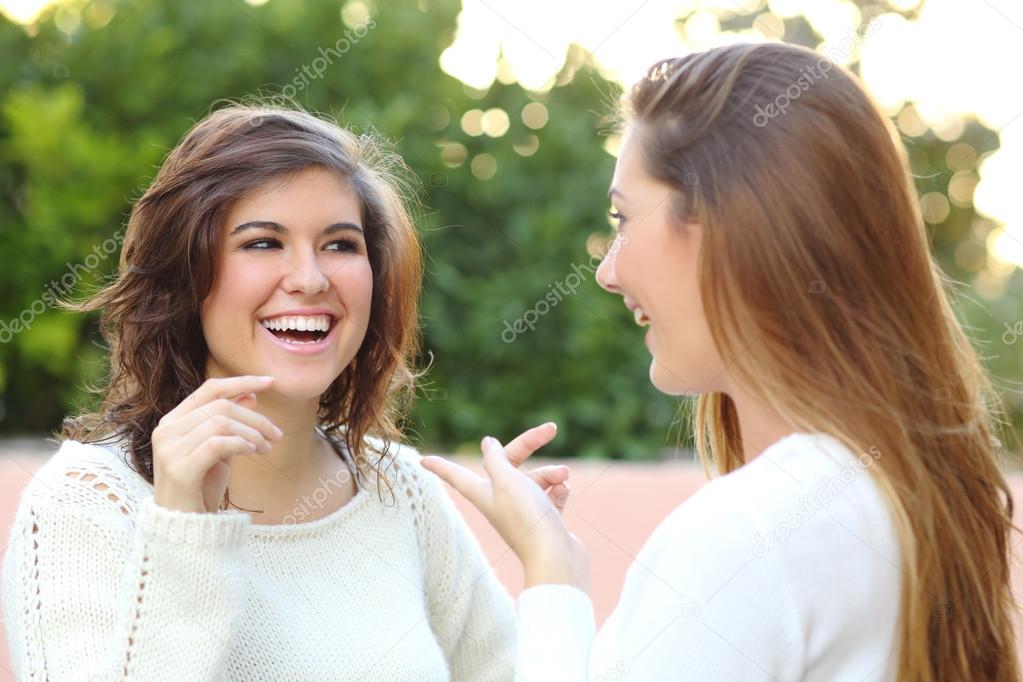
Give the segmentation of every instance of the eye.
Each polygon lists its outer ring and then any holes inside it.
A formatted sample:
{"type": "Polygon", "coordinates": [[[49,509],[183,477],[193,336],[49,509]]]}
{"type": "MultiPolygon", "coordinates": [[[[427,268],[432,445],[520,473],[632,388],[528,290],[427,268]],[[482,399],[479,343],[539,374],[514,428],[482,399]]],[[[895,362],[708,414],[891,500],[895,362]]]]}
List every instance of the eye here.
{"type": "Polygon", "coordinates": [[[357,240],[349,238],[331,241],[327,246],[330,247],[334,245],[338,245],[336,248],[328,250],[332,250],[346,252],[358,252],[360,244],[357,240]]]}
{"type": "Polygon", "coordinates": [[[608,215],[611,219],[615,221],[620,225],[625,222],[625,217],[618,211],[612,208],[608,211],[608,215]]]}
{"type": "Polygon", "coordinates": [[[247,243],[241,248],[248,250],[268,250],[272,247],[258,246],[255,246],[259,244],[270,244],[275,247],[280,245],[280,241],[273,239],[259,239],[247,243]]]}
{"type": "MultiPolygon", "coordinates": [[[[358,252],[359,248],[359,244],[355,239],[343,239],[335,240],[327,244],[327,250],[345,252],[358,252]]],[[[282,246],[278,240],[270,238],[265,238],[251,241],[245,244],[242,248],[246,250],[268,250],[282,246]]]]}

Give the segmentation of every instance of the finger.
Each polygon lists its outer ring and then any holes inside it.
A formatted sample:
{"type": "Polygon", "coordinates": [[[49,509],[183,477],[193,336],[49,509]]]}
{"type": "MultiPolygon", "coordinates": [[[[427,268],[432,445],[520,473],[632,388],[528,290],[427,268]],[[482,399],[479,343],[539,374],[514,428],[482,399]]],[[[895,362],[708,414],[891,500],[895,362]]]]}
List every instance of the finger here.
{"type": "Polygon", "coordinates": [[[550,487],[557,484],[562,483],[568,479],[570,472],[567,466],[561,465],[547,465],[529,471],[527,475],[545,490],[550,487]]]}
{"type": "Polygon", "coordinates": [[[490,436],[485,436],[481,442],[481,448],[483,452],[483,466],[492,481],[502,480],[508,473],[516,471],[516,468],[509,462],[506,451],[502,445],[497,439],[490,436]]]}
{"type": "Polygon", "coordinates": [[[174,418],[179,417],[190,412],[196,408],[219,398],[232,398],[242,394],[263,390],[271,385],[274,377],[267,377],[251,375],[216,378],[208,379],[166,415],[174,418]]]}
{"type": "Polygon", "coordinates": [[[529,429],[518,436],[504,447],[509,460],[513,466],[519,466],[531,455],[537,450],[550,442],[557,435],[557,425],[553,422],[548,422],[542,425],[529,429]]]}
{"type": "Polygon", "coordinates": [[[472,504],[480,509],[487,504],[486,494],[490,484],[483,478],[463,466],[438,456],[425,456],[419,461],[422,467],[436,475],[456,490],[472,504]]]}
{"type": "Polygon", "coordinates": [[[240,436],[232,435],[223,435],[210,438],[203,443],[197,452],[197,456],[189,460],[188,464],[195,480],[201,480],[216,463],[225,460],[229,462],[232,457],[238,455],[252,454],[253,450],[252,443],[240,436]]]}
{"type": "Polygon", "coordinates": [[[174,424],[174,430],[178,433],[185,433],[202,425],[217,415],[232,419],[258,431],[263,439],[278,441],[284,435],[273,423],[269,418],[232,400],[221,398],[197,408],[174,424]]]}
{"type": "MultiPolygon", "coordinates": [[[[203,442],[211,438],[222,436],[239,436],[252,444],[256,452],[266,453],[270,451],[271,445],[261,432],[250,426],[223,414],[215,414],[208,417],[197,426],[189,431],[187,436],[181,442],[181,452],[189,452],[201,446],[203,442]]],[[[201,415],[201,411],[196,411],[201,415]]]]}
{"type": "Polygon", "coordinates": [[[570,493],[570,489],[567,483],[559,483],[552,487],[548,494],[551,501],[560,512],[564,510],[567,504],[570,493]]]}

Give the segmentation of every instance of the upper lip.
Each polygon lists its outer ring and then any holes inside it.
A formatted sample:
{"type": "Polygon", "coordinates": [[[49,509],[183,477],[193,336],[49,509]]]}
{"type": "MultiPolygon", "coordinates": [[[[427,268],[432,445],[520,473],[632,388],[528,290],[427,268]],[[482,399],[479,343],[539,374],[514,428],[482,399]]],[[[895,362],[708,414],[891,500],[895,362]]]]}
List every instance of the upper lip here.
{"type": "Polygon", "coordinates": [[[287,316],[304,316],[329,315],[332,321],[339,318],[339,315],[331,309],[323,307],[311,307],[307,308],[299,308],[282,311],[261,317],[260,320],[265,320],[287,316]]]}
{"type": "MultiPolygon", "coordinates": [[[[637,308],[642,308],[637,303],[625,300],[625,304],[629,311],[635,315],[637,308]]],[[[650,319],[648,315],[643,311],[640,319],[646,320],[650,319]]]]}

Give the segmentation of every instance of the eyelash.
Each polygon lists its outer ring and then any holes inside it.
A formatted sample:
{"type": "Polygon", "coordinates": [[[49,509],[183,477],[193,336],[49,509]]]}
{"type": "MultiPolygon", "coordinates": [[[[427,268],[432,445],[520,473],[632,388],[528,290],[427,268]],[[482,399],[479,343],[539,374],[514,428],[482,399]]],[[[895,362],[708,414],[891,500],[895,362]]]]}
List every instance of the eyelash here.
{"type": "Polygon", "coordinates": [[[610,209],[608,212],[609,217],[617,221],[621,226],[625,221],[625,217],[618,211],[614,209],[610,209]]]}
{"type": "MultiPolygon", "coordinates": [[[[359,248],[359,244],[356,240],[350,239],[340,239],[329,242],[329,244],[341,244],[346,248],[332,249],[333,251],[342,252],[358,252],[359,248]]],[[[255,244],[267,243],[272,243],[279,246],[280,242],[275,239],[265,238],[252,241],[245,244],[242,248],[245,250],[271,250],[267,247],[254,247],[255,244]]]]}

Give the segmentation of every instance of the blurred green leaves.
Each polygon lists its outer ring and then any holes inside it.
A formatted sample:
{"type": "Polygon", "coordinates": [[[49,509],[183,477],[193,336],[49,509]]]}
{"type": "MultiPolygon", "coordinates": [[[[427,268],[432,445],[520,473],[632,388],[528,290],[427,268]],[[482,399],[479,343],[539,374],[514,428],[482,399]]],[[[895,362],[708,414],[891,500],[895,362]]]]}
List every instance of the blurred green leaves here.
{"type": "MultiPolygon", "coordinates": [[[[150,0],[73,1],[47,11],[31,29],[0,21],[0,96],[0,289],[0,323],[18,319],[51,286],[121,228],[135,199],[174,144],[218,99],[277,94],[290,83],[299,102],[355,128],[371,125],[392,139],[422,184],[420,223],[428,260],[422,312],[425,326],[423,365],[431,364],[409,427],[426,449],[477,451],[481,435],[508,439],[531,425],[555,419],[561,430],[545,454],[650,458],[672,450],[678,431],[678,401],[658,394],[648,383],[649,359],[638,330],[619,299],[600,290],[590,274],[536,318],[533,328],[508,342],[501,332],[590,263],[593,245],[609,235],[605,194],[614,163],[599,129],[616,89],[590,68],[582,51],[572,50],[558,85],[541,96],[499,81],[485,93],[474,92],[441,71],[437,59],[453,38],[459,3],[455,0],[343,4],[322,0],[274,0],[255,7],[239,0],[197,4],[150,0]],[[374,27],[312,79],[306,68],[350,30],[360,7],[372,16],[374,27]],[[503,111],[508,124],[478,130],[461,119],[503,111]],[[542,103],[548,118],[537,117],[537,102],[542,103]]],[[[32,317],[32,327],[0,346],[0,431],[47,432],[84,399],[81,386],[103,372],[103,351],[94,318],[48,310],[32,317]]],[[[973,284],[988,263],[985,236],[991,227],[977,217],[968,201],[958,201],[933,228],[935,248],[943,265],[957,278],[973,284]]],[[[966,318],[993,347],[1003,376],[1018,376],[1023,344],[1002,344],[1003,323],[1018,321],[1019,279],[1014,274],[1001,280],[1001,292],[965,309],[966,318]]],[[[976,173],[947,158],[951,142],[928,135],[906,136],[923,193],[966,191],[962,173],[976,173]]],[[[115,272],[117,252],[75,280],[78,297],[115,272]]],[[[988,131],[974,124],[963,133],[980,152],[996,143],[988,131]]]]}
{"type": "MultiPolygon", "coordinates": [[[[502,341],[502,329],[538,302],[577,265],[590,264],[587,241],[594,233],[608,234],[605,194],[613,163],[597,130],[613,87],[578,62],[576,76],[539,98],[514,85],[497,84],[483,96],[440,71],[438,56],[451,41],[459,4],[453,1],[354,5],[320,1],[274,0],[257,8],[236,0],[211,3],[71,2],[47,11],[31,29],[0,24],[0,46],[11,46],[19,57],[1,66],[0,177],[5,190],[0,212],[4,261],[0,321],[23,317],[31,326],[0,347],[4,432],[50,430],[84,398],[80,386],[101,376],[103,351],[95,320],[51,310],[24,315],[44,292],[120,229],[131,206],[171,147],[218,99],[277,95],[288,84],[303,107],[332,114],[355,129],[371,125],[393,140],[422,185],[420,219],[428,261],[423,307],[425,334],[422,366],[431,362],[409,429],[428,448],[474,449],[485,432],[507,439],[533,424],[556,419],[562,431],[549,454],[648,457],[664,449],[675,405],[648,386],[646,352],[620,300],[601,291],[590,276],[513,344],[502,341]],[[460,123],[465,112],[477,109],[505,111],[508,126],[499,134],[468,134],[460,123]],[[330,53],[365,8],[374,26],[340,53],[330,53]],[[550,118],[543,126],[535,109],[527,127],[521,110],[541,99],[550,118]]],[[[74,280],[79,297],[115,272],[117,253],[74,280]]]]}

